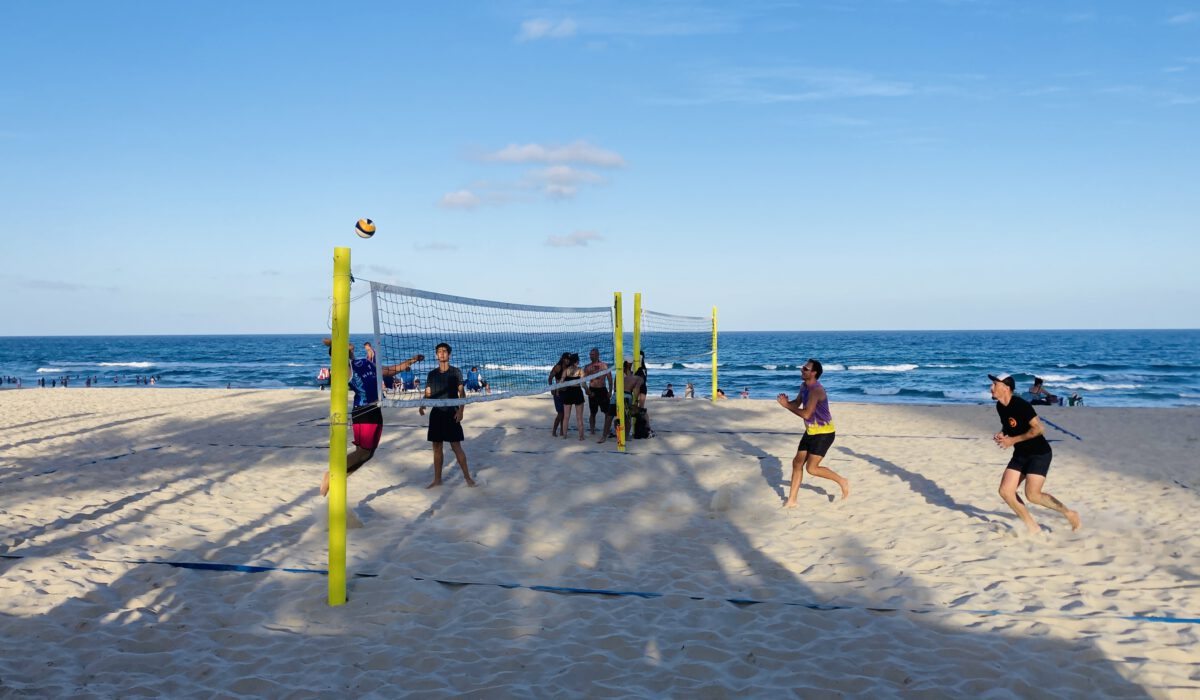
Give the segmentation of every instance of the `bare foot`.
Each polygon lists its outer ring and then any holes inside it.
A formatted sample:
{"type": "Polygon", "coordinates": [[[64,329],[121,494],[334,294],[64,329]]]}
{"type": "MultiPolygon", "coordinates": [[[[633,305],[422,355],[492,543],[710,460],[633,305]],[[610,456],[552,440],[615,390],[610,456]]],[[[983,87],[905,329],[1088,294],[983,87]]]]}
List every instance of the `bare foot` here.
{"type": "Polygon", "coordinates": [[[430,489],[437,487],[440,487],[442,484],[441,480],[435,480],[425,488],[430,489]]]}
{"type": "Polygon", "coordinates": [[[606,442],[607,438],[602,438],[596,442],[599,444],[602,444],[606,442]]]}
{"type": "Polygon", "coordinates": [[[842,493],[842,500],[847,499],[850,494],[850,489],[848,481],[843,479],[843,481],[839,483],[842,493]]]}
{"type": "Polygon", "coordinates": [[[326,471],[324,475],[322,483],[320,487],[320,495],[323,497],[327,496],[330,486],[330,481],[331,477],[330,472],[326,471]]]}
{"type": "Polygon", "coordinates": [[[584,441],[584,439],[585,439],[583,434],[580,434],[578,440],[580,441],[584,441]]]}
{"type": "Polygon", "coordinates": [[[1072,531],[1078,531],[1081,527],[1081,519],[1078,513],[1069,509],[1065,515],[1072,527],[1072,531]]]}
{"type": "Polygon", "coordinates": [[[470,487],[477,487],[477,483],[469,477],[465,477],[465,481],[469,488],[470,487]]]}
{"type": "Polygon", "coordinates": [[[797,502],[788,500],[783,504],[783,508],[795,508],[799,505],[797,502]]]}

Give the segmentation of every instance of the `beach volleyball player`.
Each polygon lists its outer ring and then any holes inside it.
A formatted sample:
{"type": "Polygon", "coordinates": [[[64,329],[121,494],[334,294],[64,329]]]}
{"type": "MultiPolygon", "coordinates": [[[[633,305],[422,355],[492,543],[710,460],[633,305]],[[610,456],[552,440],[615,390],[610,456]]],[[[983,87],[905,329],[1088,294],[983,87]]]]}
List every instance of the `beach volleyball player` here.
{"type": "MultiPolygon", "coordinates": [[[[352,420],[354,449],[347,457],[346,473],[348,477],[372,458],[381,440],[383,425],[382,411],[379,405],[377,369],[386,375],[392,376],[423,360],[425,356],[418,354],[398,364],[382,368],[377,368],[375,351],[368,341],[364,346],[366,358],[355,359],[353,345],[348,349],[351,373],[350,386],[353,396],[352,420]]],[[[320,488],[320,495],[327,496],[331,474],[326,470],[320,488]]],[[[327,338],[322,341],[326,346],[331,346],[332,341],[327,338]]]]}
{"type": "Polygon", "coordinates": [[[1025,497],[1029,501],[1060,513],[1067,519],[1074,531],[1081,527],[1080,516],[1052,495],[1042,491],[1052,459],[1051,446],[1044,436],[1044,429],[1033,407],[1023,398],[1014,394],[1015,381],[1011,376],[999,377],[989,374],[992,398],[996,400],[996,408],[1003,428],[992,438],[1001,449],[1013,448],[1013,454],[1003,474],[999,489],[999,495],[1026,525],[1031,533],[1039,533],[1040,529],[1017,492],[1021,482],[1025,482],[1025,497]]]}
{"type": "MultiPolygon", "coordinates": [[[[434,478],[427,488],[441,487],[444,456],[444,443],[449,442],[463,475],[465,483],[472,488],[477,484],[470,476],[466,454],[462,447],[464,432],[461,424],[464,416],[464,404],[453,406],[436,406],[431,409],[426,439],[432,444],[434,478]]],[[[436,346],[437,367],[427,374],[424,397],[428,399],[465,399],[464,383],[460,369],[450,365],[452,346],[443,342],[436,346]]],[[[423,416],[426,410],[425,406],[420,406],[419,413],[423,416]]]]}
{"type": "Polygon", "coordinates": [[[800,369],[803,382],[796,398],[790,402],[786,394],[780,393],[777,397],[779,404],[804,420],[805,431],[792,462],[793,468],[789,496],[784,506],[790,509],[797,506],[796,499],[805,468],[810,474],[835,481],[840,487],[843,500],[851,494],[848,481],[832,470],[820,465],[835,440],[835,428],[829,407],[827,394],[819,379],[824,370],[822,365],[817,359],[808,359],[800,369]]]}

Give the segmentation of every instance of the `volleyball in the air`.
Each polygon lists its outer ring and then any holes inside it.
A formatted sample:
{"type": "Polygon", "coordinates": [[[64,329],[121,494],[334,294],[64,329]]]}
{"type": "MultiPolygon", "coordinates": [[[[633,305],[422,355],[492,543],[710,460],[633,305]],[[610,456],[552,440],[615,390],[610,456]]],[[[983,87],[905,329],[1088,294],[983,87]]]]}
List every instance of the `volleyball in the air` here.
{"type": "Polygon", "coordinates": [[[376,227],[371,219],[364,218],[357,221],[355,228],[355,231],[358,236],[365,239],[371,238],[376,233],[376,227]]]}

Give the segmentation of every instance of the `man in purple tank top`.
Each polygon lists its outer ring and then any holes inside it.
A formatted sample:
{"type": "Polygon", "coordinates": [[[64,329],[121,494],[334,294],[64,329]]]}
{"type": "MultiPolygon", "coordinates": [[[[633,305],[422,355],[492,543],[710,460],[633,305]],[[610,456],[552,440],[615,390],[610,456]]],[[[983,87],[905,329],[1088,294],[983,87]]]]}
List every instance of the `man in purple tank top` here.
{"type": "Polygon", "coordinates": [[[810,474],[835,481],[840,487],[843,501],[850,493],[849,483],[846,479],[820,464],[834,441],[835,428],[830,411],[826,392],[818,380],[823,372],[823,365],[817,359],[809,359],[801,368],[803,383],[796,398],[790,402],[786,394],[780,393],[777,398],[779,404],[805,421],[805,433],[800,442],[792,462],[793,469],[789,496],[784,506],[790,509],[797,506],[796,498],[801,484],[805,467],[810,474]]]}

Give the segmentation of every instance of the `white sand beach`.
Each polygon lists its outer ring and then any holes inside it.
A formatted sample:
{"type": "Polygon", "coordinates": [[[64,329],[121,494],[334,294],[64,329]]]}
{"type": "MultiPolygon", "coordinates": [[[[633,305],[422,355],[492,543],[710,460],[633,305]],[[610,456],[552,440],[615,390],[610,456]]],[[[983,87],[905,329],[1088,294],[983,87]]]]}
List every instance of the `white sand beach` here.
{"type": "Polygon", "coordinates": [[[319,695],[454,697],[842,697],[1200,697],[1200,624],[1163,619],[1200,617],[1200,409],[1039,408],[1056,454],[1045,489],[1082,514],[1083,529],[1074,533],[1056,512],[1033,508],[1044,534],[1030,538],[996,493],[1008,455],[990,442],[999,425],[993,406],[832,405],[839,432],[826,464],[851,480],[851,498],[835,501],[836,484],[807,477],[796,510],[781,509],[802,422],[772,401],[650,399],[653,439],[632,441],[625,455],[607,445],[550,438],[552,406],[546,397],[467,406],[465,447],[480,488],[467,489],[451,458],[444,487],[428,491],[431,459],[423,419],[413,410],[385,409],[386,430],[377,456],[349,480],[349,504],[363,524],[349,533],[349,571],[351,600],[341,608],[326,605],[326,577],[314,572],[201,570],[159,563],[210,563],[313,570],[326,569],[325,503],[316,491],[327,462],[328,392],[61,388],[0,393],[0,697],[315,697],[319,695]],[[640,592],[655,596],[570,594],[532,589],[536,586],[640,592]]]}

